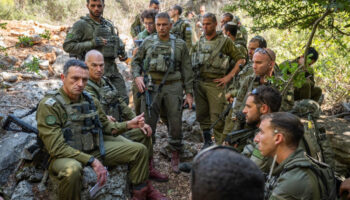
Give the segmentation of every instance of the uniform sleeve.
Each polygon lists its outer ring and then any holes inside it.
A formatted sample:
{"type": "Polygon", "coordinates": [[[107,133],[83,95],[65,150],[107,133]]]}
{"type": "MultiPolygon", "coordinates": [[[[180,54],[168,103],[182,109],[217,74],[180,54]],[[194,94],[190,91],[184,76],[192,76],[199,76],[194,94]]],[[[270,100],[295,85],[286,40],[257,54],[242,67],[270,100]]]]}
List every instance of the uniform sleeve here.
{"type": "Polygon", "coordinates": [[[112,135],[112,131],[115,130],[117,130],[117,132],[115,136],[118,135],[119,135],[127,131],[128,130],[127,126],[127,122],[113,122],[109,121],[98,100],[95,99],[94,101],[96,106],[99,117],[99,119],[102,125],[103,129],[103,133],[107,135],[112,135]]]}
{"type": "Polygon", "coordinates": [[[47,150],[51,157],[56,158],[71,158],[75,159],[80,162],[84,165],[86,165],[88,161],[91,157],[91,155],[85,153],[73,148],[66,143],[61,130],[64,124],[62,120],[64,111],[57,106],[57,103],[51,106],[46,104],[42,101],[39,105],[37,112],[37,127],[39,132],[39,136],[43,142],[47,150]]]}
{"type": "Polygon", "coordinates": [[[89,50],[95,47],[94,42],[93,40],[83,41],[84,33],[86,31],[84,27],[83,22],[79,21],[75,23],[67,35],[65,40],[63,44],[63,48],[66,52],[77,55],[80,55],[89,50]]]}
{"type": "Polygon", "coordinates": [[[183,44],[184,46],[181,57],[182,62],[181,63],[181,71],[183,79],[184,87],[185,85],[185,90],[186,94],[192,94],[193,92],[193,82],[194,76],[191,63],[191,58],[190,58],[188,50],[185,44],[183,44]]]}
{"type": "Polygon", "coordinates": [[[242,54],[236,46],[237,45],[234,45],[233,41],[229,39],[226,39],[222,49],[222,52],[228,56],[236,62],[241,59],[245,59],[244,55],[242,54]]]}
{"type": "Polygon", "coordinates": [[[183,24],[183,34],[185,38],[184,37],[186,44],[186,45],[188,49],[188,51],[191,51],[192,47],[192,29],[189,23],[185,22],[183,24]]]}
{"type": "Polygon", "coordinates": [[[123,118],[127,120],[130,120],[136,117],[136,115],[128,105],[120,98],[119,100],[118,98],[118,100],[120,104],[121,110],[123,114],[123,118]]]}
{"type": "Polygon", "coordinates": [[[143,65],[143,61],[145,57],[145,51],[146,53],[145,44],[148,41],[144,41],[138,49],[137,53],[135,55],[132,60],[131,65],[133,78],[135,78],[141,76],[142,72],[141,67],[143,65]]]}
{"type": "Polygon", "coordinates": [[[99,98],[97,93],[92,87],[87,84],[84,90],[89,93],[92,97],[98,99],[99,98]]]}

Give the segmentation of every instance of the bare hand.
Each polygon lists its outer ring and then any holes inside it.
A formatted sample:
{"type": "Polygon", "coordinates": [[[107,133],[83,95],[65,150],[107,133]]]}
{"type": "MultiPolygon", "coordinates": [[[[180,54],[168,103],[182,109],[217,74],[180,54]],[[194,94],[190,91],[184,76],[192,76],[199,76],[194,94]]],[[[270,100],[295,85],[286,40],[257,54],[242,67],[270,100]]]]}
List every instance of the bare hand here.
{"type": "Polygon", "coordinates": [[[217,85],[217,87],[221,86],[223,87],[229,82],[231,82],[229,81],[233,78],[229,75],[227,75],[225,76],[223,78],[215,79],[212,81],[220,84],[217,85]]]}
{"type": "Polygon", "coordinates": [[[147,124],[145,124],[144,127],[141,128],[141,129],[146,136],[149,137],[152,135],[152,131],[151,127],[147,124]]]}
{"type": "Polygon", "coordinates": [[[138,47],[137,47],[133,49],[132,54],[134,56],[135,56],[138,50],[138,47]]]}
{"type": "Polygon", "coordinates": [[[103,42],[103,45],[107,45],[107,40],[103,38],[101,38],[103,42]]]}
{"type": "Polygon", "coordinates": [[[229,146],[229,143],[226,141],[225,141],[221,144],[224,146],[229,146]]]}
{"type": "Polygon", "coordinates": [[[139,92],[142,93],[144,92],[145,85],[144,83],[144,79],[141,75],[140,77],[136,77],[135,80],[135,82],[139,92]]]}
{"type": "Polygon", "coordinates": [[[187,104],[189,105],[189,109],[191,110],[192,109],[193,99],[192,95],[190,94],[186,94],[186,98],[184,103],[183,106],[187,104]]]}
{"type": "Polygon", "coordinates": [[[107,115],[107,119],[112,122],[116,122],[116,120],[113,116],[107,115]]]}
{"type": "Polygon", "coordinates": [[[137,116],[131,120],[127,122],[127,127],[128,129],[137,128],[143,128],[145,125],[144,113],[141,113],[141,114],[137,116]]]}
{"type": "Polygon", "coordinates": [[[95,159],[91,165],[97,176],[97,181],[98,181],[100,186],[104,185],[106,183],[107,179],[107,171],[105,167],[103,166],[99,160],[95,158],[95,159]]]}
{"type": "Polygon", "coordinates": [[[235,100],[234,99],[230,93],[226,93],[228,94],[225,94],[225,97],[228,102],[231,103],[235,100]]]}
{"type": "Polygon", "coordinates": [[[346,198],[349,200],[350,198],[350,178],[347,179],[341,183],[340,189],[339,193],[341,197],[343,193],[347,193],[347,194],[346,198]]]}

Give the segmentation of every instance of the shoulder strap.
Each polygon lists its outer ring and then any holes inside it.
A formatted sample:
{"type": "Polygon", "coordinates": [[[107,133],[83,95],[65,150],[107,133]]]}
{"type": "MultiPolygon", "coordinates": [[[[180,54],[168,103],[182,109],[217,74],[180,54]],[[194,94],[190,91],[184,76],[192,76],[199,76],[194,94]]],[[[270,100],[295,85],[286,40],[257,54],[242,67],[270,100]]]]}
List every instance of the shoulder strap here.
{"type": "Polygon", "coordinates": [[[101,100],[102,97],[99,91],[99,86],[98,86],[93,82],[89,79],[87,83],[87,84],[93,88],[97,94],[98,95],[98,99],[101,100]]]}
{"type": "Polygon", "coordinates": [[[208,63],[207,66],[213,65],[212,64],[213,62],[215,57],[220,53],[225,43],[228,38],[227,37],[223,37],[219,43],[218,47],[215,50],[215,52],[214,50],[208,59],[206,63],[208,63]]]}
{"type": "Polygon", "coordinates": [[[110,80],[105,77],[103,75],[102,78],[112,90],[116,90],[115,86],[109,81],[110,80]]]}

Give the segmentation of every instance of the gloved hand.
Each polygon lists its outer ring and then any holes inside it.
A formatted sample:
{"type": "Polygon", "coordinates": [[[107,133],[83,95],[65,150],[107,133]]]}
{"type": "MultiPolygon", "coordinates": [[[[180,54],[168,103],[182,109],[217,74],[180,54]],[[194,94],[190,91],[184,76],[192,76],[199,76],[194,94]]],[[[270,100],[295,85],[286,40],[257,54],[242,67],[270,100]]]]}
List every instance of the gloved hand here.
{"type": "Polygon", "coordinates": [[[92,40],[93,46],[96,47],[104,46],[106,42],[105,43],[106,40],[100,37],[96,37],[96,38],[92,40]]]}

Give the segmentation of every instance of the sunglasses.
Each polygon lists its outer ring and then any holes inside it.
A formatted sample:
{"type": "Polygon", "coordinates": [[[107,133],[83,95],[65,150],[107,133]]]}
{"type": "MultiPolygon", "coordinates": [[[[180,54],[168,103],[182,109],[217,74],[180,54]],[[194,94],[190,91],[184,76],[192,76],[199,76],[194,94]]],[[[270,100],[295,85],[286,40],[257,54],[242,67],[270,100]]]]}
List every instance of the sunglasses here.
{"type": "Polygon", "coordinates": [[[269,57],[271,61],[273,61],[272,57],[268,51],[264,48],[258,48],[256,49],[255,49],[254,53],[255,53],[259,52],[257,53],[267,54],[269,57]]]}
{"type": "Polygon", "coordinates": [[[262,104],[266,104],[264,99],[262,95],[261,96],[261,92],[260,94],[259,92],[255,87],[255,90],[254,88],[250,94],[256,96],[258,98],[258,102],[261,102],[262,104]]]}

